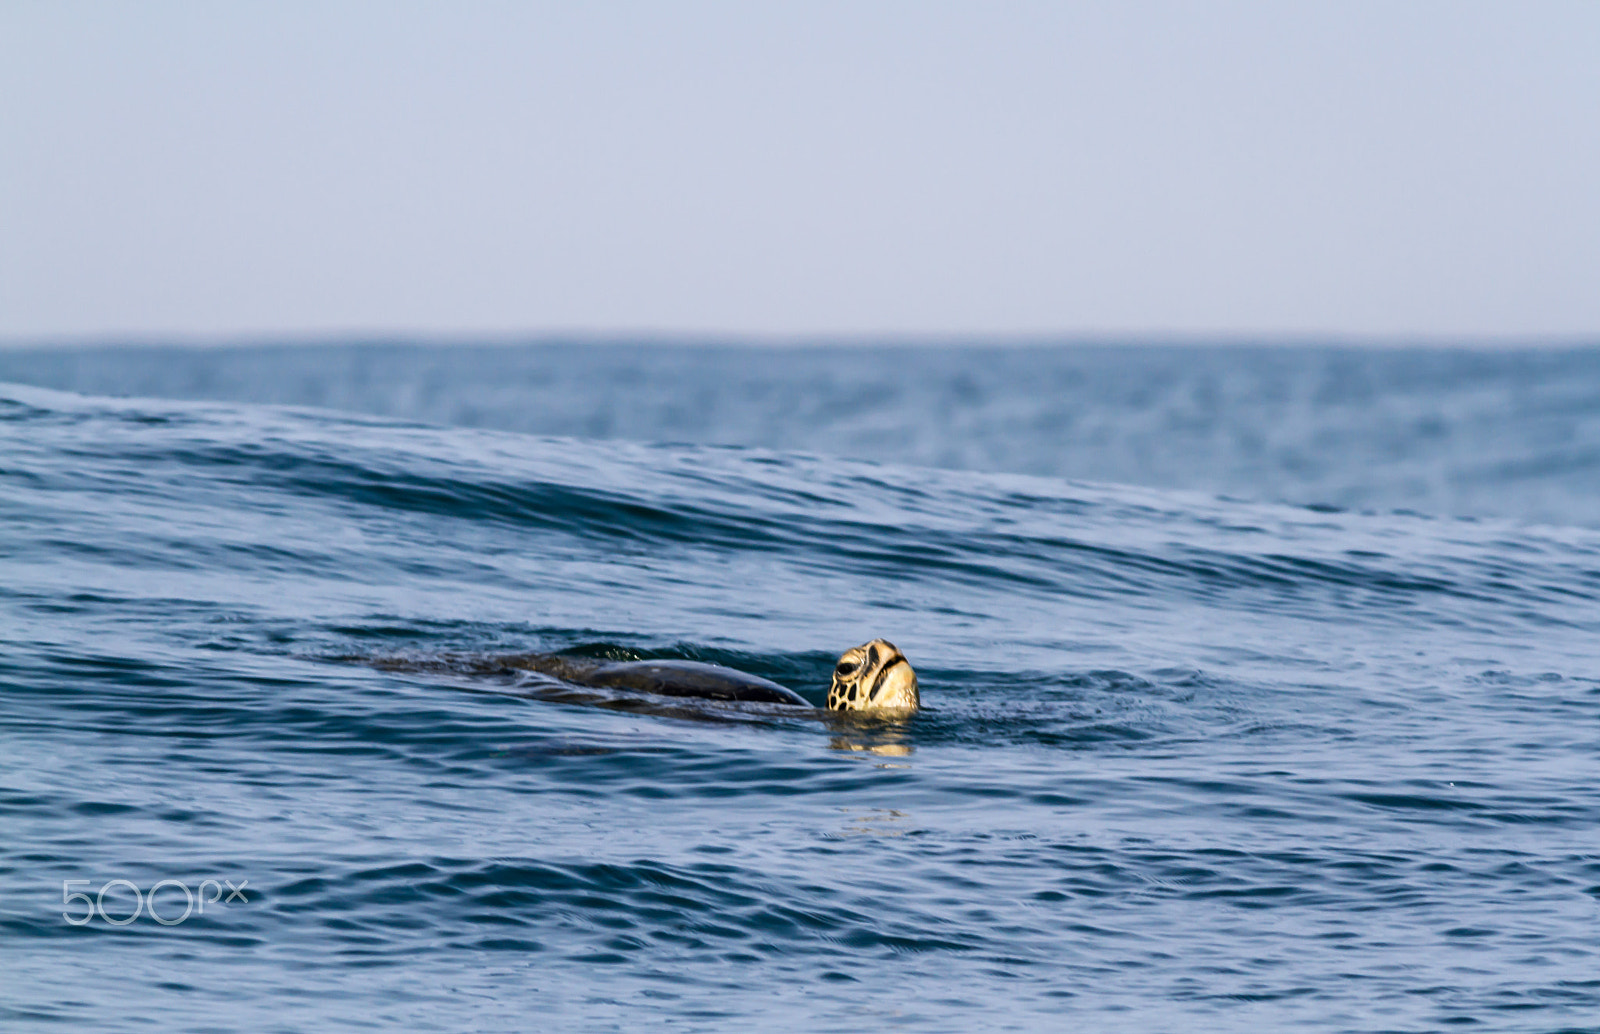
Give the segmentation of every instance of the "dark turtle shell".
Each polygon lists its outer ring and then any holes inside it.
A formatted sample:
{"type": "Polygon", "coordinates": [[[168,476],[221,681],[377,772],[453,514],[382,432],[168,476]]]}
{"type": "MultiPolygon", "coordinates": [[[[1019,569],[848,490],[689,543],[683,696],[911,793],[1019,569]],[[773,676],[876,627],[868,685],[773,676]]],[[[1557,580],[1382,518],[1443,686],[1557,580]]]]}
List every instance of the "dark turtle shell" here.
{"type": "Polygon", "coordinates": [[[575,671],[562,672],[562,677],[586,686],[623,689],[676,697],[690,697],[726,701],[762,702],[807,707],[814,706],[798,694],[772,681],[723,666],[693,661],[665,659],[604,663],[580,674],[575,671]]]}

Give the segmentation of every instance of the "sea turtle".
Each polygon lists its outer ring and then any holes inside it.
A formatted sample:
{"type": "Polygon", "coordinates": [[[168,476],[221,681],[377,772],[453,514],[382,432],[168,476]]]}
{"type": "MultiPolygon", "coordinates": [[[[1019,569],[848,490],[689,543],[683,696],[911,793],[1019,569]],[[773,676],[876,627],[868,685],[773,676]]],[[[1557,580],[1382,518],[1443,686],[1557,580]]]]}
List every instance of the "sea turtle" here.
{"type": "MultiPolygon", "coordinates": [[[[559,654],[523,654],[495,658],[497,668],[532,671],[575,686],[634,691],[674,697],[689,697],[723,701],[758,702],[811,708],[806,698],[772,681],[720,665],[684,660],[609,661],[559,654]]],[[[826,707],[835,711],[914,710],[920,705],[916,675],[900,650],[886,640],[877,639],[844,652],[834,669],[826,707]]]]}

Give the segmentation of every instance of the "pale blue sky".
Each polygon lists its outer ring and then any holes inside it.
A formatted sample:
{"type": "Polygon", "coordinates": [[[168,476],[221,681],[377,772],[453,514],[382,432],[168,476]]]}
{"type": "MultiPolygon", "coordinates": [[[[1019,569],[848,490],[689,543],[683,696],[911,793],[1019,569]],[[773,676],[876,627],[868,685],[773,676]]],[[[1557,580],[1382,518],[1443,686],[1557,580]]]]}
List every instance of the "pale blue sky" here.
{"type": "Polygon", "coordinates": [[[1274,334],[1532,336],[1600,333],[1600,3],[602,3],[89,3],[0,0],[0,339],[87,335],[216,336],[344,332],[470,333],[633,330],[776,335],[851,333],[1274,334]]]}

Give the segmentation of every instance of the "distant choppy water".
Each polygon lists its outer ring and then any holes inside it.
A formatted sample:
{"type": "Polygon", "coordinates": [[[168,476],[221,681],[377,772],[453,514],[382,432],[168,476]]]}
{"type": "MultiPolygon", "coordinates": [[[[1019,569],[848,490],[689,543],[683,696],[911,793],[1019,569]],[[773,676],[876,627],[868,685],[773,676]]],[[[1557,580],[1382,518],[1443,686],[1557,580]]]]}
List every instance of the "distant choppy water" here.
{"type": "Polygon", "coordinates": [[[359,345],[218,348],[122,347],[0,352],[0,382],[10,380],[84,393],[307,405],[457,426],[632,441],[739,445],[945,468],[1022,473],[1201,491],[1260,501],[1600,526],[1600,347],[1509,350],[1192,346],[772,348],[684,346],[657,343],[595,347],[549,344],[534,347],[359,345]]]}
{"type": "Polygon", "coordinates": [[[0,376],[106,391],[205,396],[251,396],[533,430],[610,412],[595,434],[804,447],[817,453],[560,438],[226,401],[120,400],[0,383],[0,1029],[125,1030],[549,1029],[1272,1030],[1592,1029],[1600,1019],[1600,513],[1596,501],[1600,360],[1596,353],[1078,352],[866,352],[856,379],[811,353],[635,352],[641,387],[625,388],[617,353],[346,349],[315,352],[0,354],[0,376]],[[820,701],[836,653],[875,634],[893,639],[917,666],[927,707],[905,727],[845,732],[805,716],[709,723],[522,698],[493,682],[373,669],[359,658],[571,648],[719,661],[778,680],[820,701]],[[828,459],[829,451],[959,466],[1085,473],[1148,486],[828,459]],[[533,369],[548,358],[546,388],[522,386],[503,369],[533,369]],[[156,913],[115,926],[161,881],[156,913]],[[208,904],[180,922],[189,892],[208,904]]]}

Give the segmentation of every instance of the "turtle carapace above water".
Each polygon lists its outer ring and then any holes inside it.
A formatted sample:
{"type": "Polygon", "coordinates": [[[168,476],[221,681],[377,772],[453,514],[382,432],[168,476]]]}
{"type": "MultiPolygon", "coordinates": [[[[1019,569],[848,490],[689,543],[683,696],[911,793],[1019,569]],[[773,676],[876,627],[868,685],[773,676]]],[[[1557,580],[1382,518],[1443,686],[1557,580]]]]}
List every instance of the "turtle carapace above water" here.
{"type": "MultiPolygon", "coordinates": [[[[498,659],[503,667],[532,671],[578,686],[641,692],[667,696],[812,707],[808,701],[795,692],[767,679],[716,664],[674,659],[623,661],[610,661],[556,654],[523,654],[498,659]]],[[[842,711],[885,710],[915,710],[920,704],[916,675],[902,653],[887,640],[877,639],[845,652],[835,666],[827,701],[828,709],[842,711]]]]}

